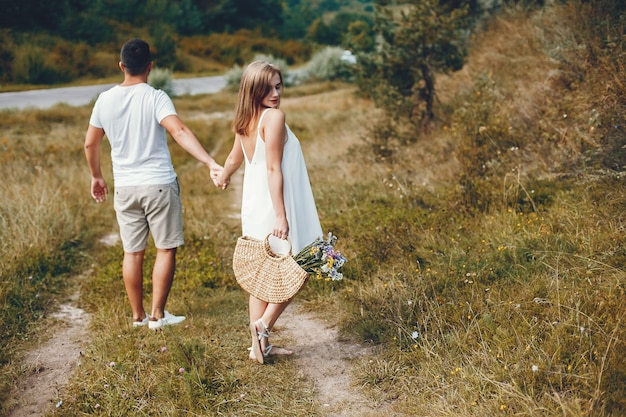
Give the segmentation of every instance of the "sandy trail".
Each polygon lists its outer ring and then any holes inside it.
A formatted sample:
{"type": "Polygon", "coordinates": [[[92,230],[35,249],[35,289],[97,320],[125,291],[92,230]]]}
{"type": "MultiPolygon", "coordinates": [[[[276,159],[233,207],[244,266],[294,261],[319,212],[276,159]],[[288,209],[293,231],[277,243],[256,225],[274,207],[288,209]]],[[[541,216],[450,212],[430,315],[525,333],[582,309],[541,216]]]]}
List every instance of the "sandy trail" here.
{"type": "Polygon", "coordinates": [[[294,359],[297,364],[301,374],[313,381],[317,392],[317,403],[322,414],[329,417],[347,416],[354,417],[372,417],[384,414],[383,410],[364,395],[359,387],[353,385],[350,373],[352,360],[359,357],[370,354],[370,349],[361,345],[347,343],[339,340],[337,328],[331,323],[327,323],[306,313],[295,301],[285,311],[276,324],[276,334],[292,342],[288,347],[294,350],[294,359]]]}
{"type": "MultiPolygon", "coordinates": [[[[83,349],[89,341],[88,327],[90,318],[89,314],[75,305],[80,293],[74,292],[67,303],[61,305],[52,317],[60,322],[51,329],[54,333],[46,342],[27,353],[22,364],[28,371],[18,383],[15,392],[16,407],[9,413],[9,417],[42,416],[49,410],[55,407],[54,401],[68,382],[75,368],[80,364],[83,349]]],[[[89,270],[83,275],[73,278],[78,281],[90,275],[89,270]]]]}

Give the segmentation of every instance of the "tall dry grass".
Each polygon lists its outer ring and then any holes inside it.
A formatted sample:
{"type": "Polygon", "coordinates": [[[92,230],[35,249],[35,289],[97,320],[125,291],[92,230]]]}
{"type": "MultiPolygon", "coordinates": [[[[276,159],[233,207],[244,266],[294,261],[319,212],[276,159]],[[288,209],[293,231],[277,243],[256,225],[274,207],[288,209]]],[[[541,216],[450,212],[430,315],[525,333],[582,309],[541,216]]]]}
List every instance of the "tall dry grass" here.
{"type": "MultiPolygon", "coordinates": [[[[298,298],[304,307],[340,326],[344,338],[375,346],[373,357],[353,360],[354,389],[364,389],[373,402],[386,405],[384,413],[401,416],[585,415],[616,416],[624,413],[626,363],[623,355],[626,281],[623,213],[626,201],[619,147],[622,65],[619,44],[601,49],[608,33],[588,30],[585,18],[598,18],[592,4],[565,3],[532,11],[508,10],[476,37],[466,69],[441,81],[441,128],[414,144],[397,150],[393,162],[381,163],[368,145],[369,126],[379,115],[367,100],[354,96],[352,86],[323,83],[289,89],[282,105],[291,128],[301,138],[324,230],[339,236],[339,248],[348,258],[343,282],[310,281],[298,298]],[[470,207],[467,184],[482,205],[470,207]],[[598,93],[599,81],[611,86],[598,93]]],[[[246,303],[230,274],[230,254],[239,229],[237,187],[225,192],[213,189],[205,169],[173,146],[172,156],[181,181],[187,242],[179,252],[179,266],[168,308],[189,317],[185,325],[155,333],[131,328],[121,279],[119,247],[89,252],[95,274],[81,288],[81,302],[93,314],[92,341],[55,414],[68,416],[93,414],[126,415],[325,415],[315,402],[315,388],[288,359],[266,367],[253,366],[247,358],[246,303]]],[[[184,98],[176,108],[221,161],[231,146],[232,92],[212,96],[184,98]]],[[[11,139],[44,138],[47,131],[85,122],[87,110],[59,116],[58,111],[12,114],[11,139]]],[[[98,207],[83,201],[80,231],[92,238],[115,227],[110,206],[98,207]]],[[[52,140],[46,145],[55,157],[36,154],[60,171],[79,172],[83,155],[52,140]]],[[[19,376],[19,369],[4,366],[2,375],[19,376]]],[[[30,155],[31,147],[24,146],[14,155],[30,155]]],[[[64,186],[59,193],[79,196],[64,186]]]]}

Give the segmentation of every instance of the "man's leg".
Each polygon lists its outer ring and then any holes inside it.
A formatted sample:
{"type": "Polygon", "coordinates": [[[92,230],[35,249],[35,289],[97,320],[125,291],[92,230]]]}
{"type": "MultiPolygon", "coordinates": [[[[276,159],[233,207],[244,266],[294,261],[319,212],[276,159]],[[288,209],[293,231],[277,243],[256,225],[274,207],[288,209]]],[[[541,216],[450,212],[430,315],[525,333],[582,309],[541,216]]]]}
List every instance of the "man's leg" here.
{"type": "Polygon", "coordinates": [[[156,258],[152,276],[153,286],[153,296],[151,318],[159,319],[164,317],[165,306],[173,281],[176,263],[176,248],[171,249],[157,249],[156,258]]]}
{"type": "Polygon", "coordinates": [[[133,314],[133,321],[142,321],[146,316],[143,305],[143,262],[145,251],[141,251],[139,252],[125,252],[123,260],[123,278],[127,294],[133,314]]]}

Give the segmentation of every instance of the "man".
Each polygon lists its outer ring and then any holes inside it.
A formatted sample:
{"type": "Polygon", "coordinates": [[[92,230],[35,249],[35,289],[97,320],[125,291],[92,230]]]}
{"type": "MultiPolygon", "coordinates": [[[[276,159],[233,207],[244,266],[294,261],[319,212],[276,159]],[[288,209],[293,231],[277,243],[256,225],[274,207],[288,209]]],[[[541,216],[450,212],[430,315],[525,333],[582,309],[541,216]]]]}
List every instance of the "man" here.
{"type": "Polygon", "coordinates": [[[164,310],[174,277],[177,247],[184,243],[182,225],[182,209],[179,186],[167,144],[166,130],[181,147],[209,168],[214,183],[223,168],[211,157],[188,127],[178,117],[172,101],[165,92],[152,88],[147,82],[152,66],[149,45],[142,39],[131,39],[124,44],[121,50],[119,66],[124,74],[124,82],[100,94],[93,108],[85,140],[85,152],[91,175],[91,195],[98,204],[106,200],[108,189],[100,168],[100,145],[105,134],[110,142],[114,184],[114,205],[124,250],[123,267],[123,279],[132,311],[134,326],[146,326],[155,330],[167,325],[177,324],[185,320],[185,316],[175,316],[164,310]],[[151,314],[146,313],[143,306],[143,263],[149,232],[151,233],[157,250],[153,273],[153,296],[151,314]]]}

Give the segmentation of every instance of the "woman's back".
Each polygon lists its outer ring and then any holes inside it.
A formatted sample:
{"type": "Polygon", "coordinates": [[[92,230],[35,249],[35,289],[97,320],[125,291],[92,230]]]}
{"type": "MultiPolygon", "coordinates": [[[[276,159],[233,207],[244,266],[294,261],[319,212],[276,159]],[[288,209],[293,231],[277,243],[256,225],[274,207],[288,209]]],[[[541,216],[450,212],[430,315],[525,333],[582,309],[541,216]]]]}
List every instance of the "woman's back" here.
{"type": "MultiPolygon", "coordinates": [[[[317,238],[323,236],[302,151],[299,141],[290,129],[285,125],[287,135],[283,148],[283,153],[281,167],[283,175],[283,194],[285,209],[290,230],[289,236],[294,254],[317,238]]],[[[270,194],[268,179],[266,156],[266,147],[259,130],[256,136],[252,153],[249,138],[246,142],[242,141],[245,163],[245,168],[241,215],[242,221],[242,234],[262,239],[272,232],[276,216],[270,194]]],[[[260,126],[266,112],[264,112],[259,121],[260,126]]]]}

